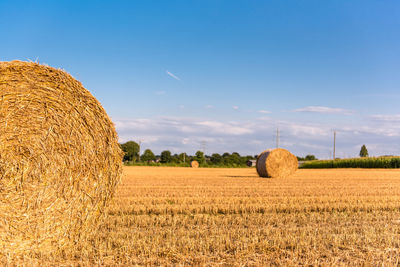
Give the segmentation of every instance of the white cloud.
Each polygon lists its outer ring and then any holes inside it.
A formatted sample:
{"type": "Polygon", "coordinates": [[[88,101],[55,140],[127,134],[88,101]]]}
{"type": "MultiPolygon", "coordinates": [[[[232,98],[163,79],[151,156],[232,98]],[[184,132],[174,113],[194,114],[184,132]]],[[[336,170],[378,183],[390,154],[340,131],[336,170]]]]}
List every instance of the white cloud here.
{"type": "Polygon", "coordinates": [[[271,112],[267,110],[259,110],[258,113],[265,114],[270,114],[271,112]]]}
{"type": "Polygon", "coordinates": [[[225,123],[214,121],[203,121],[195,123],[198,125],[203,126],[209,131],[226,135],[241,135],[248,134],[252,133],[252,130],[251,130],[246,127],[242,127],[236,123],[225,123]]]}
{"type": "Polygon", "coordinates": [[[155,153],[159,153],[163,150],[167,149],[174,153],[186,152],[192,155],[201,148],[201,141],[207,141],[207,154],[230,152],[238,152],[242,154],[254,155],[268,148],[275,147],[275,139],[277,124],[279,127],[282,147],[289,149],[296,155],[302,156],[313,154],[320,158],[328,158],[332,154],[333,138],[333,127],[337,130],[336,149],[337,155],[358,156],[360,145],[365,143],[371,155],[400,154],[400,125],[396,123],[389,123],[372,120],[349,124],[333,125],[324,122],[316,123],[305,123],[297,121],[280,121],[263,117],[256,119],[229,121],[210,119],[175,117],[156,117],[158,118],[118,119],[114,120],[121,142],[132,140],[136,141],[143,140],[144,148],[151,148],[155,153]]]}
{"type": "Polygon", "coordinates": [[[231,107],[235,110],[238,110],[239,108],[239,106],[233,106],[231,107]]]}
{"type": "Polygon", "coordinates": [[[182,140],[182,144],[187,145],[185,144],[189,144],[190,140],[189,138],[185,138],[182,140]]]}
{"type": "Polygon", "coordinates": [[[115,125],[116,128],[123,131],[126,130],[136,129],[143,130],[149,130],[147,129],[151,128],[152,120],[148,119],[137,119],[133,120],[118,120],[114,121],[115,125]]]}
{"type": "Polygon", "coordinates": [[[353,111],[340,108],[335,108],[320,106],[307,106],[307,107],[296,109],[295,108],[294,112],[309,112],[313,113],[332,114],[340,114],[349,115],[353,114],[353,111]]]}
{"type": "Polygon", "coordinates": [[[168,75],[173,78],[179,81],[181,80],[181,79],[172,73],[167,70],[166,72],[167,74],[168,75]]]}
{"type": "Polygon", "coordinates": [[[212,109],[215,107],[212,105],[207,105],[206,104],[205,109],[212,109]]]}
{"type": "Polygon", "coordinates": [[[284,127],[289,129],[291,134],[295,136],[301,136],[305,139],[308,139],[318,137],[323,137],[327,136],[331,132],[330,130],[320,126],[321,125],[308,125],[293,123],[288,124],[284,127]]]}

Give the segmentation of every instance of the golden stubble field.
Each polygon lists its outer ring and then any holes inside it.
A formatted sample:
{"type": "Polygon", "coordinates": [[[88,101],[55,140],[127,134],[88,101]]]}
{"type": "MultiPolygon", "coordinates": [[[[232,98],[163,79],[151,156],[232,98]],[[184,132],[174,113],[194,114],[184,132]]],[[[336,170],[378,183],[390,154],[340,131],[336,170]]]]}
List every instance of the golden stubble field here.
{"type": "Polygon", "coordinates": [[[143,265],[147,264],[162,265],[205,265],[209,264],[236,265],[292,265],[296,264],[311,265],[396,265],[400,263],[400,170],[352,169],[310,170],[298,170],[294,176],[284,179],[271,179],[259,178],[254,168],[242,169],[200,169],[165,167],[125,167],[123,180],[109,212],[107,222],[98,238],[98,250],[95,262],[100,264],[143,265]]]}

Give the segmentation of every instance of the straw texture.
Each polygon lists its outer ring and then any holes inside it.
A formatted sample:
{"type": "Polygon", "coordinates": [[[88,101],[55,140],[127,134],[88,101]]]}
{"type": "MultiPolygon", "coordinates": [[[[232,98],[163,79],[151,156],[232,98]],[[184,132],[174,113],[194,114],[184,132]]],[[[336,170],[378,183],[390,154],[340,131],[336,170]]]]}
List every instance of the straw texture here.
{"type": "Polygon", "coordinates": [[[95,231],[105,207],[113,195],[122,171],[122,153],[118,144],[114,126],[99,102],[76,80],[64,71],[33,63],[14,61],[0,63],[0,256],[36,253],[48,253],[60,251],[69,247],[77,247],[91,232],[95,231]]]}
{"type": "Polygon", "coordinates": [[[199,165],[198,161],[194,160],[192,161],[191,162],[191,167],[194,168],[198,168],[199,166],[199,165]]]}
{"type": "Polygon", "coordinates": [[[260,177],[268,177],[272,178],[277,177],[286,177],[291,175],[297,171],[298,165],[298,161],[296,157],[287,150],[279,148],[277,149],[270,149],[263,152],[257,157],[256,168],[257,172],[260,177]]]}

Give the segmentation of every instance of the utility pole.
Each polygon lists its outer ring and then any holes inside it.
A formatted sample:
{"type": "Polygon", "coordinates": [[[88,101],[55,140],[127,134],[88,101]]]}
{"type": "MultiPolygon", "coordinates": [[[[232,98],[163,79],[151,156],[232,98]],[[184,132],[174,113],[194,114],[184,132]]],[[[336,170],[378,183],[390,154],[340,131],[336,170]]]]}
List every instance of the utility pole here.
{"type": "MultiPolygon", "coordinates": [[[[183,160],[185,164],[186,156],[186,152],[183,152],[183,160]]],[[[185,144],[186,143],[184,138],[182,141],[182,144],[185,144]]]]}
{"type": "Polygon", "coordinates": [[[142,139],[139,139],[139,157],[137,161],[140,162],[140,157],[141,147],[142,139]]]}
{"type": "Polygon", "coordinates": [[[280,137],[279,134],[279,127],[277,127],[276,136],[276,148],[279,148],[280,137]]]}
{"type": "Polygon", "coordinates": [[[334,136],[333,151],[333,160],[335,160],[335,156],[336,144],[336,132],[334,129],[334,136]]]}

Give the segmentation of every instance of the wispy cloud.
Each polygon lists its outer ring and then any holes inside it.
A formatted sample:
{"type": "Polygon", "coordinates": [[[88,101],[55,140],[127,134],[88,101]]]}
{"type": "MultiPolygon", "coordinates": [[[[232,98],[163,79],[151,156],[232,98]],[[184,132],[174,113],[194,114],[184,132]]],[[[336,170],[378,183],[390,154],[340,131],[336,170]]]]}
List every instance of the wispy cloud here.
{"type": "Polygon", "coordinates": [[[259,110],[258,112],[262,114],[270,114],[271,112],[267,110],[259,110]]]}
{"type": "MultiPolygon", "coordinates": [[[[114,120],[121,142],[141,139],[146,140],[145,148],[151,148],[156,154],[167,149],[174,153],[180,153],[184,151],[188,153],[194,153],[201,148],[200,142],[207,139],[208,154],[215,153],[232,152],[236,151],[242,154],[256,154],[264,150],[275,146],[276,125],[279,125],[282,147],[287,148],[296,155],[314,154],[319,158],[331,158],[333,136],[332,125],[323,121],[316,123],[305,123],[297,121],[274,120],[273,118],[266,117],[231,121],[188,117],[155,117],[157,118],[118,119],[114,120]]],[[[388,121],[400,120],[400,114],[391,118],[386,115],[375,115],[375,118],[384,121],[377,121],[373,119],[356,123],[341,123],[334,126],[337,131],[337,154],[342,157],[349,156],[357,157],[361,145],[366,144],[371,155],[383,155],[388,154],[399,155],[400,151],[400,128],[399,123],[392,123],[388,121]]]]}
{"type": "Polygon", "coordinates": [[[394,114],[392,115],[373,115],[370,117],[374,120],[384,122],[400,122],[400,114],[394,114]]]}
{"type": "Polygon", "coordinates": [[[212,105],[207,105],[206,104],[205,109],[212,109],[215,107],[212,105]]]}
{"type": "Polygon", "coordinates": [[[158,95],[164,95],[167,93],[164,91],[156,91],[155,94],[158,95]]]}
{"type": "Polygon", "coordinates": [[[238,110],[239,108],[239,106],[233,106],[231,107],[235,110],[238,110]]]}
{"type": "Polygon", "coordinates": [[[163,150],[167,149],[174,153],[178,153],[185,151],[189,153],[193,153],[200,149],[200,140],[206,140],[211,148],[209,152],[222,151],[222,152],[229,151],[240,151],[239,144],[244,142],[234,142],[239,138],[248,141],[248,136],[253,134],[253,127],[247,124],[242,124],[238,122],[229,122],[213,120],[207,120],[195,118],[163,117],[148,119],[120,119],[114,121],[121,142],[125,142],[131,140],[137,140],[145,138],[150,141],[146,146],[157,153],[163,150]]]}
{"type": "Polygon", "coordinates": [[[353,111],[345,109],[339,108],[334,108],[322,106],[307,106],[307,107],[296,109],[295,108],[294,112],[308,112],[312,113],[331,114],[337,114],[350,115],[354,113],[353,111]]]}
{"type": "Polygon", "coordinates": [[[181,81],[181,79],[172,73],[167,70],[166,73],[166,74],[175,79],[179,81],[181,81]]]}

